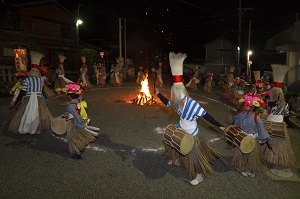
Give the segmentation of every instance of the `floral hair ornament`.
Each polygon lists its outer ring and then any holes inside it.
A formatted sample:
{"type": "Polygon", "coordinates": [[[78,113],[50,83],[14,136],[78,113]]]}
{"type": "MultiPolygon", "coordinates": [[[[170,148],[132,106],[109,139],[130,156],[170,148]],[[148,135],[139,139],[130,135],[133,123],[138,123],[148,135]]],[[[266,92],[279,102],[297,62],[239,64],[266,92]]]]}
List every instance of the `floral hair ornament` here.
{"type": "Polygon", "coordinates": [[[263,100],[260,99],[257,94],[250,92],[245,95],[244,96],[245,101],[244,101],[246,106],[256,107],[265,106],[265,102],[264,104],[263,100]]]}
{"type": "Polygon", "coordinates": [[[82,94],[82,88],[81,90],[80,85],[72,83],[68,84],[66,86],[67,90],[68,88],[68,93],[71,93],[82,94]]]}

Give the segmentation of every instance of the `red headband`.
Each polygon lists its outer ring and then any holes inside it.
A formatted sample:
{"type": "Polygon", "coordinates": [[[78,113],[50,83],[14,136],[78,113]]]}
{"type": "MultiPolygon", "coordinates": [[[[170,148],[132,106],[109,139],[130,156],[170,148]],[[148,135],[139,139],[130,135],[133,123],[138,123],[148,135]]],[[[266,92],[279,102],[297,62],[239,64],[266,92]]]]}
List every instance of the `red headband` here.
{"type": "Polygon", "coordinates": [[[31,68],[35,68],[38,69],[39,67],[39,65],[37,64],[31,64],[31,68]]]}
{"type": "Polygon", "coordinates": [[[282,88],[282,83],[278,82],[274,82],[274,87],[278,88],[282,88]]]}
{"type": "Polygon", "coordinates": [[[176,83],[183,82],[183,76],[181,75],[176,75],[174,76],[173,77],[173,82],[176,83]]]}

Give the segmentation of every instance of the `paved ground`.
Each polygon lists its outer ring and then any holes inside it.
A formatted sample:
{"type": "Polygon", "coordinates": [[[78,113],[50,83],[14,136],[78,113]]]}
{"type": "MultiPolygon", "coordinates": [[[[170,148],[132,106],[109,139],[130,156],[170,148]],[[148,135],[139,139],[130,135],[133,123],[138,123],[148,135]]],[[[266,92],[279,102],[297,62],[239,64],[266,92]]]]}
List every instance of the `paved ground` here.
{"type": "MultiPolygon", "coordinates": [[[[294,176],[290,178],[280,178],[268,174],[271,168],[268,164],[255,178],[244,177],[225,164],[229,161],[232,147],[225,140],[224,136],[216,131],[206,122],[200,118],[198,122],[200,131],[208,142],[223,154],[225,162],[216,161],[213,167],[215,172],[196,187],[189,185],[186,174],[178,167],[167,165],[162,156],[162,136],[163,128],[172,123],[177,123],[179,117],[158,101],[155,105],[145,106],[138,106],[124,101],[134,99],[139,92],[139,85],[132,83],[125,83],[123,87],[97,88],[87,91],[84,96],[88,104],[88,112],[91,119],[91,125],[101,128],[99,138],[85,150],[83,160],[76,161],[70,158],[65,137],[57,137],[50,131],[39,135],[31,136],[27,135],[23,136],[13,135],[5,131],[5,125],[11,115],[7,107],[10,98],[0,98],[1,121],[0,132],[0,198],[174,198],[300,198],[299,184],[300,166],[299,160],[300,148],[300,134],[298,128],[289,128],[293,148],[297,158],[297,166],[290,169],[294,176]]],[[[201,90],[190,92],[192,97],[196,100],[212,115],[224,125],[228,125],[225,116],[230,105],[222,96],[222,90],[211,94],[206,94],[201,90]]],[[[47,101],[48,107],[55,117],[65,112],[67,99],[64,94],[47,101]]],[[[166,85],[160,91],[168,97],[170,85],[166,85]]]]}

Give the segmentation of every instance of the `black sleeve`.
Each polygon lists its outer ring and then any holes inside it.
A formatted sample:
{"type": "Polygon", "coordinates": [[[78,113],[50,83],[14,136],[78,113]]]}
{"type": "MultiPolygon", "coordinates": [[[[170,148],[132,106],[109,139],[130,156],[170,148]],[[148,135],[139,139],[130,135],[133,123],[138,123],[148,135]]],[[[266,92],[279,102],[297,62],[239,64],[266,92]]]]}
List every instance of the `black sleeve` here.
{"type": "Polygon", "coordinates": [[[157,95],[162,102],[166,105],[168,104],[169,100],[160,93],[157,95]]]}
{"type": "Polygon", "coordinates": [[[223,125],[222,125],[211,116],[210,114],[206,113],[203,117],[203,118],[212,124],[219,127],[223,127],[223,125]]]}
{"type": "Polygon", "coordinates": [[[271,108],[274,107],[276,105],[274,101],[269,101],[267,105],[269,105],[267,106],[271,108]]]}
{"type": "Polygon", "coordinates": [[[25,97],[26,93],[28,92],[21,89],[19,94],[16,100],[15,104],[18,104],[20,102],[24,95],[25,97]]]}

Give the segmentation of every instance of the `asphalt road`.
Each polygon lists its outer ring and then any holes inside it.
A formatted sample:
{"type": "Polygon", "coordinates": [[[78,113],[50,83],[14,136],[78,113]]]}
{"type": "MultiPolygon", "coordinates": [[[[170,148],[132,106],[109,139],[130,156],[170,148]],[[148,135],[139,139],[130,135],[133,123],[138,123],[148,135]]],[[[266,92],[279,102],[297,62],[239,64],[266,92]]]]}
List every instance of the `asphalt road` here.
{"type": "MultiPolygon", "coordinates": [[[[9,98],[0,98],[1,123],[0,130],[0,198],[84,198],[94,199],[103,198],[147,198],[151,199],[170,198],[174,199],[183,198],[300,198],[299,181],[279,180],[274,180],[261,171],[254,178],[244,177],[226,164],[229,160],[232,148],[226,141],[223,135],[213,130],[210,124],[200,118],[198,122],[200,132],[209,143],[224,155],[223,161],[217,160],[213,166],[215,172],[197,186],[191,186],[186,175],[180,167],[167,165],[162,155],[163,144],[162,137],[164,128],[169,124],[178,123],[178,115],[166,107],[155,97],[156,103],[152,105],[141,106],[125,102],[135,99],[140,89],[139,85],[125,82],[123,87],[96,88],[85,92],[84,97],[88,104],[88,112],[92,125],[100,128],[100,134],[97,140],[84,151],[82,160],[72,160],[68,150],[68,146],[65,138],[55,136],[51,130],[39,135],[12,135],[5,130],[5,126],[11,114],[8,108],[9,98]]],[[[228,108],[221,94],[205,94],[202,89],[191,93],[191,97],[198,101],[207,111],[223,124],[228,126],[225,116],[228,108]]],[[[67,99],[66,95],[61,95],[47,101],[48,106],[53,115],[58,116],[64,113],[66,109],[67,99]]],[[[290,134],[298,157],[299,151],[299,129],[290,129],[290,134]]],[[[169,97],[170,92],[170,85],[166,85],[159,91],[169,97]]],[[[297,159],[297,165],[293,170],[299,177],[299,157],[297,159]]]]}

